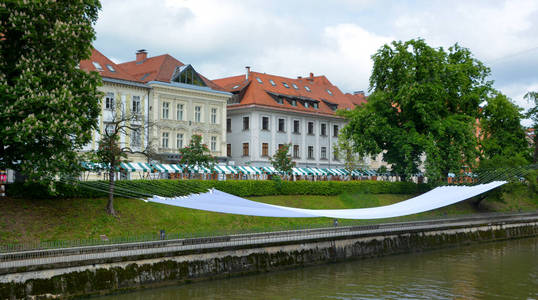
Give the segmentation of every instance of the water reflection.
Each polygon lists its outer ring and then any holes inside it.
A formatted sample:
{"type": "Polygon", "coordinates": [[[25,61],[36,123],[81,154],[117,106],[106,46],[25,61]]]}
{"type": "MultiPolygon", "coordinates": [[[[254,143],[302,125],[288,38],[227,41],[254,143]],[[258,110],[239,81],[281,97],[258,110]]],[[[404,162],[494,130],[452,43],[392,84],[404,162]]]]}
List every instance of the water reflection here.
{"type": "Polygon", "coordinates": [[[538,299],[538,238],[493,243],[421,253],[417,253],[312,267],[287,271],[198,283],[167,288],[147,290],[133,293],[104,297],[103,300],[116,299],[126,300],[151,299],[159,300],[176,299],[380,299],[538,299]]]}

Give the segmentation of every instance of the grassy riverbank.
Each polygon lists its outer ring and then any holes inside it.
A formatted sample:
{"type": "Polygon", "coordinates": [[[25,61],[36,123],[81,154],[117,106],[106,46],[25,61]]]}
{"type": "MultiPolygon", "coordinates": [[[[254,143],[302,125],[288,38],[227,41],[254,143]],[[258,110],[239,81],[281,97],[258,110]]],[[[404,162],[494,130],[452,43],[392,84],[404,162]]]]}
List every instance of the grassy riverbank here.
{"type": "MultiPolygon", "coordinates": [[[[118,214],[117,218],[107,215],[104,210],[106,202],[105,198],[85,199],[22,199],[9,198],[0,200],[0,244],[34,241],[69,240],[97,238],[103,234],[109,237],[133,237],[156,232],[163,228],[168,233],[187,235],[195,233],[211,233],[226,231],[240,232],[285,229],[313,226],[331,226],[333,221],[327,218],[275,218],[242,216],[216,213],[187,209],[131,199],[117,198],[115,204],[118,214]]],[[[354,208],[371,207],[390,204],[410,198],[413,195],[375,194],[345,194],[337,196],[290,195],[254,197],[247,197],[253,200],[273,204],[304,208],[323,209],[354,208]]],[[[411,216],[374,221],[376,222],[389,222],[485,212],[506,211],[526,211],[538,209],[538,200],[532,199],[523,191],[514,191],[504,196],[505,203],[485,200],[478,208],[466,202],[453,205],[433,211],[411,216]]],[[[340,224],[365,224],[373,221],[339,220],[340,224]]]]}

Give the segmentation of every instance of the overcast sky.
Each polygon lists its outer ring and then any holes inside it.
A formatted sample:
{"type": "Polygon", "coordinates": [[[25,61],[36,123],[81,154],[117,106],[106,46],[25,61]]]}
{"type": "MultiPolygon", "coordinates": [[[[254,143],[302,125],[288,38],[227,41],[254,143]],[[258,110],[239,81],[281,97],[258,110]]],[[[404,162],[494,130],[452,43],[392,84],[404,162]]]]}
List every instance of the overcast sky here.
{"type": "Polygon", "coordinates": [[[506,1],[373,1],[367,0],[307,1],[277,1],[175,0],[102,0],[102,10],[96,26],[97,36],[94,46],[117,63],[133,60],[137,49],[147,49],[150,56],[168,53],[183,62],[192,64],[198,72],[211,79],[243,74],[247,65],[255,71],[291,77],[304,76],[312,72],[317,75],[324,75],[344,92],[367,90],[372,65],[371,56],[381,46],[394,40],[407,40],[420,37],[433,47],[448,47],[456,43],[470,49],[476,57],[490,67],[495,86],[525,109],[530,106],[522,97],[528,90],[538,91],[538,0],[506,1]]]}

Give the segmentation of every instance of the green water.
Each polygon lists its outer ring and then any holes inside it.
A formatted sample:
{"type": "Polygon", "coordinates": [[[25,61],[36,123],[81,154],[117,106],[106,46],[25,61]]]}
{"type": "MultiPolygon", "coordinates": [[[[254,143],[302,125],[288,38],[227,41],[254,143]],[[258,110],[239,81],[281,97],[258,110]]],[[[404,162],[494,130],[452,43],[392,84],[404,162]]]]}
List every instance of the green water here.
{"type": "Polygon", "coordinates": [[[538,299],[538,238],[526,239],[492,243],[420,253],[409,254],[318,266],[279,272],[197,283],[158,289],[150,289],[127,294],[116,295],[100,298],[104,299],[140,300],[145,299],[153,300],[184,299],[538,299]]]}

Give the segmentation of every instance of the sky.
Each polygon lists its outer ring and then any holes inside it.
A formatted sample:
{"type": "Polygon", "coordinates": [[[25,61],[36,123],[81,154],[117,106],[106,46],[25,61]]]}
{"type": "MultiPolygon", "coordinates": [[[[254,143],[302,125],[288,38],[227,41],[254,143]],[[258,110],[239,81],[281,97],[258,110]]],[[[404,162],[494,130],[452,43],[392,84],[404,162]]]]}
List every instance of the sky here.
{"type": "Polygon", "coordinates": [[[475,57],[491,69],[490,80],[494,80],[494,87],[510,97],[518,105],[526,109],[531,105],[522,97],[529,91],[538,91],[538,0],[484,1],[384,1],[362,0],[305,1],[215,0],[102,0],[102,8],[95,28],[98,35],[93,46],[117,63],[134,60],[136,49],[147,49],[149,57],[168,53],[186,64],[192,64],[198,72],[211,79],[226,77],[245,73],[245,66],[250,66],[253,71],[289,77],[306,76],[311,72],[317,75],[324,75],[344,92],[365,91],[368,95],[368,81],[372,67],[371,56],[382,46],[396,40],[404,41],[421,37],[431,46],[448,48],[456,43],[471,50],[475,57]]]}

